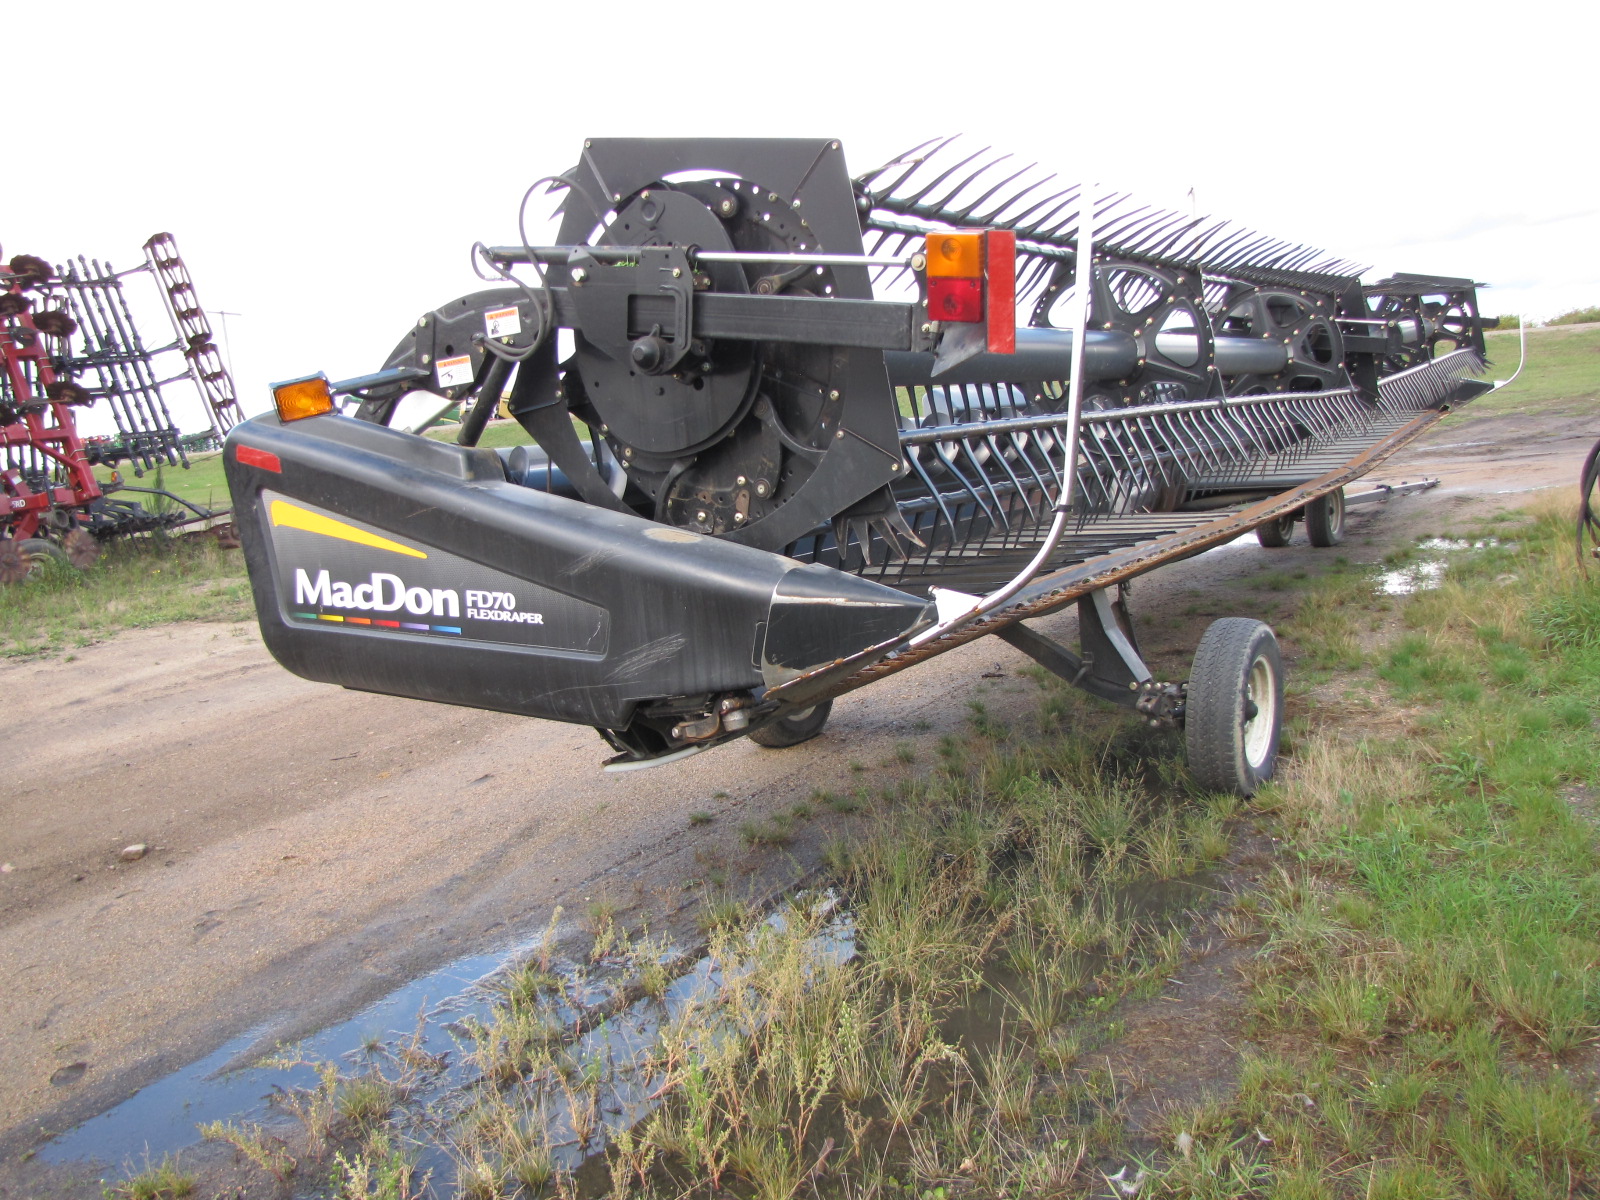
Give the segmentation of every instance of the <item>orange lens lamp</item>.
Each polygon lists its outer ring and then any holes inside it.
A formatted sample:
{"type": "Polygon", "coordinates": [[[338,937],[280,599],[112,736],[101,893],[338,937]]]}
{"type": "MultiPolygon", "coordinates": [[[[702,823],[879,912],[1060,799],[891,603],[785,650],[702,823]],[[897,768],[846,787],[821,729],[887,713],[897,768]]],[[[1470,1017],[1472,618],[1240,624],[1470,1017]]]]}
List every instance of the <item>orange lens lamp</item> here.
{"type": "Polygon", "coordinates": [[[276,407],[281,420],[286,422],[324,414],[333,411],[334,405],[329,382],[323,373],[312,376],[271,385],[276,407]]]}

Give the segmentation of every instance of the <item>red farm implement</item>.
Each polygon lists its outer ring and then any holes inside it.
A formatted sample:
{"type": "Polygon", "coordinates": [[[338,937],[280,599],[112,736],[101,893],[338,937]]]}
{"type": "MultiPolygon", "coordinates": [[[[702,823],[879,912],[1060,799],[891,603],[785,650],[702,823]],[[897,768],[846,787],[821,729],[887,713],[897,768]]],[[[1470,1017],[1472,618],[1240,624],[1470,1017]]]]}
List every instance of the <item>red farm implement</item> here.
{"type": "Polygon", "coordinates": [[[108,538],[172,528],[221,515],[160,488],[129,485],[116,468],[125,462],[136,478],[167,467],[186,468],[194,444],[219,441],[241,417],[232,385],[171,234],[158,234],[145,243],[145,263],[125,273],[84,257],[57,268],[32,255],[18,255],[0,265],[0,490],[0,583],[22,579],[48,556],[87,566],[108,538]],[[156,281],[176,339],[152,348],[145,345],[123,292],[123,278],[147,273],[156,281]],[[198,437],[179,433],[161,389],[187,377],[200,394],[212,428],[198,437]],[[103,403],[116,433],[87,437],[79,431],[79,410],[103,403]],[[178,357],[183,361],[167,378],[159,377],[163,367],[178,357]],[[107,477],[95,473],[96,465],[112,469],[107,477]]]}

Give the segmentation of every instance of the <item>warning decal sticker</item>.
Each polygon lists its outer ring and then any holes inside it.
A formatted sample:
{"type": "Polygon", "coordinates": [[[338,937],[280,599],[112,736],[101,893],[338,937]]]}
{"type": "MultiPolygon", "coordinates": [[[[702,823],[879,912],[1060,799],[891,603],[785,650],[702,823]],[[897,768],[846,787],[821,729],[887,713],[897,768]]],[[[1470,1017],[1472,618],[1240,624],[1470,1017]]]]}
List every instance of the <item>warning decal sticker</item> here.
{"type": "Polygon", "coordinates": [[[514,306],[485,312],[486,333],[488,337],[495,338],[513,337],[521,332],[520,316],[517,308],[514,306]]]}
{"type": "Polygon", "coordinates": [[[437,360],[436,369],[439,386],[445,388],[469,385],[472,381],[474,375],[471,357],[467,355],[437,360]]]}

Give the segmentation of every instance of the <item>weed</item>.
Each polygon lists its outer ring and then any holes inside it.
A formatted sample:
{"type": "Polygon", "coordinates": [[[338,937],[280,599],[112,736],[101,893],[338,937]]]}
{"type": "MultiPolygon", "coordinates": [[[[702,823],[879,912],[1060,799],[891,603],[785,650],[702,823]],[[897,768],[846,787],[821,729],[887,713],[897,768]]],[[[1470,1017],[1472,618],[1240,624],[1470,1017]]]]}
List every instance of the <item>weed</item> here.
{"type": "Polygon", "coordinates": [[[704,810],[697,810],[689,813],[689,821],[692,826],[699,826],[709,824],[715,821],[716,817],[714,813],[704,810]]]}
{"type": "Polygon", "coordinates": [[[115,1185],[102,1185],[102,1192],[106,1200],[180,1200],[192,1194],[195,1188],[195,1177],[181,1171],[169,1156],[164,1156],[160,1164],[153,1167],[147,1164],[144,1170],[115,1185]]]}
{"type": "Polygon", "coordinates": [[[345,1081],[338,1091],[337,1105],[339,1117],[343,1122],[358,1129],[364,1129],[375,1125],[386,1117],[394,1104],[395,1097],[389,1083],[373,1074],[345,1081]]]}
{"type": "Polygon", "coordinates": [[[428,1194],[429,1174],[417,1179],[415,1157],[396,1146],[388,1134],[378,1133],[371,1136],[361,1150],[349,1156],[340,1151],[335,1154],[333,1181],[338,1200],[418,1200],[428,1194]]]}
{"type": "Polygon", "coordinates": [[[280,1184],[286,1183],[296,1166],[296,1160],[283,1139],[269,1133],[259,1124],[248,1122],[238,1123],[216,1121],[198,1126],[201,1139],[231,1145],[243,1158],[270,1175],[280,1184]]]}
{"type": "Polygon", "coordinates": [[[864,804],[865,789],[861,789],[856,793],[848,793],[825,791],[819,793],[819,798],[831,811],[842,814],[850,814],[860,811],[864,804]]]}
{"type": "Polygon", "coordinates": [[[795,836],[795,818],[790,812],[779,812],[763,820],[748,820],[740,824],[739,832],[746,844],[752,847],[778,847],[788,845],[795,836]]]}

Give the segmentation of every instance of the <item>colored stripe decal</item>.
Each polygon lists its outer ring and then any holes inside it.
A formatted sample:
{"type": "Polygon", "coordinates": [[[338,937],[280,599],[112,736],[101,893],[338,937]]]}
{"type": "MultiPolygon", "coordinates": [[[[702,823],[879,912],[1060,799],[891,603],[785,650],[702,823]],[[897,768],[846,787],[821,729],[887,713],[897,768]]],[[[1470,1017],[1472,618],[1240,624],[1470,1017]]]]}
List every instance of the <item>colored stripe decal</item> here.
{"type": "Polygon", "coordinates": [[[272,500],[270,507],[271,523],[275,526],[297,529],[420,559],[429,557],[424,552],[280,500],[272,500]]]}
{"type": "Polygon", "coordinates": [[[376,626],[399,629],[401,626],[400,622],[388,620],[374,619],[372,623],[376,626]]]}
{"type": "Polygon", "coordinates": [[[345,617],[346,623],[365,625],[369,625],[373,622],[367,618],[351,617],[345,617]]]}
{"type": "Polygon", "coordinates": [[[433,626],[432,629],[436,632],[458,635],[462,634],[462,629],[459,627],[433,626]]]}
{"type": "Polygon", "coordinates": [[[324,614],[319,614],[319,620],[342,623],[345,619],[342,615],[324,614]]]}

